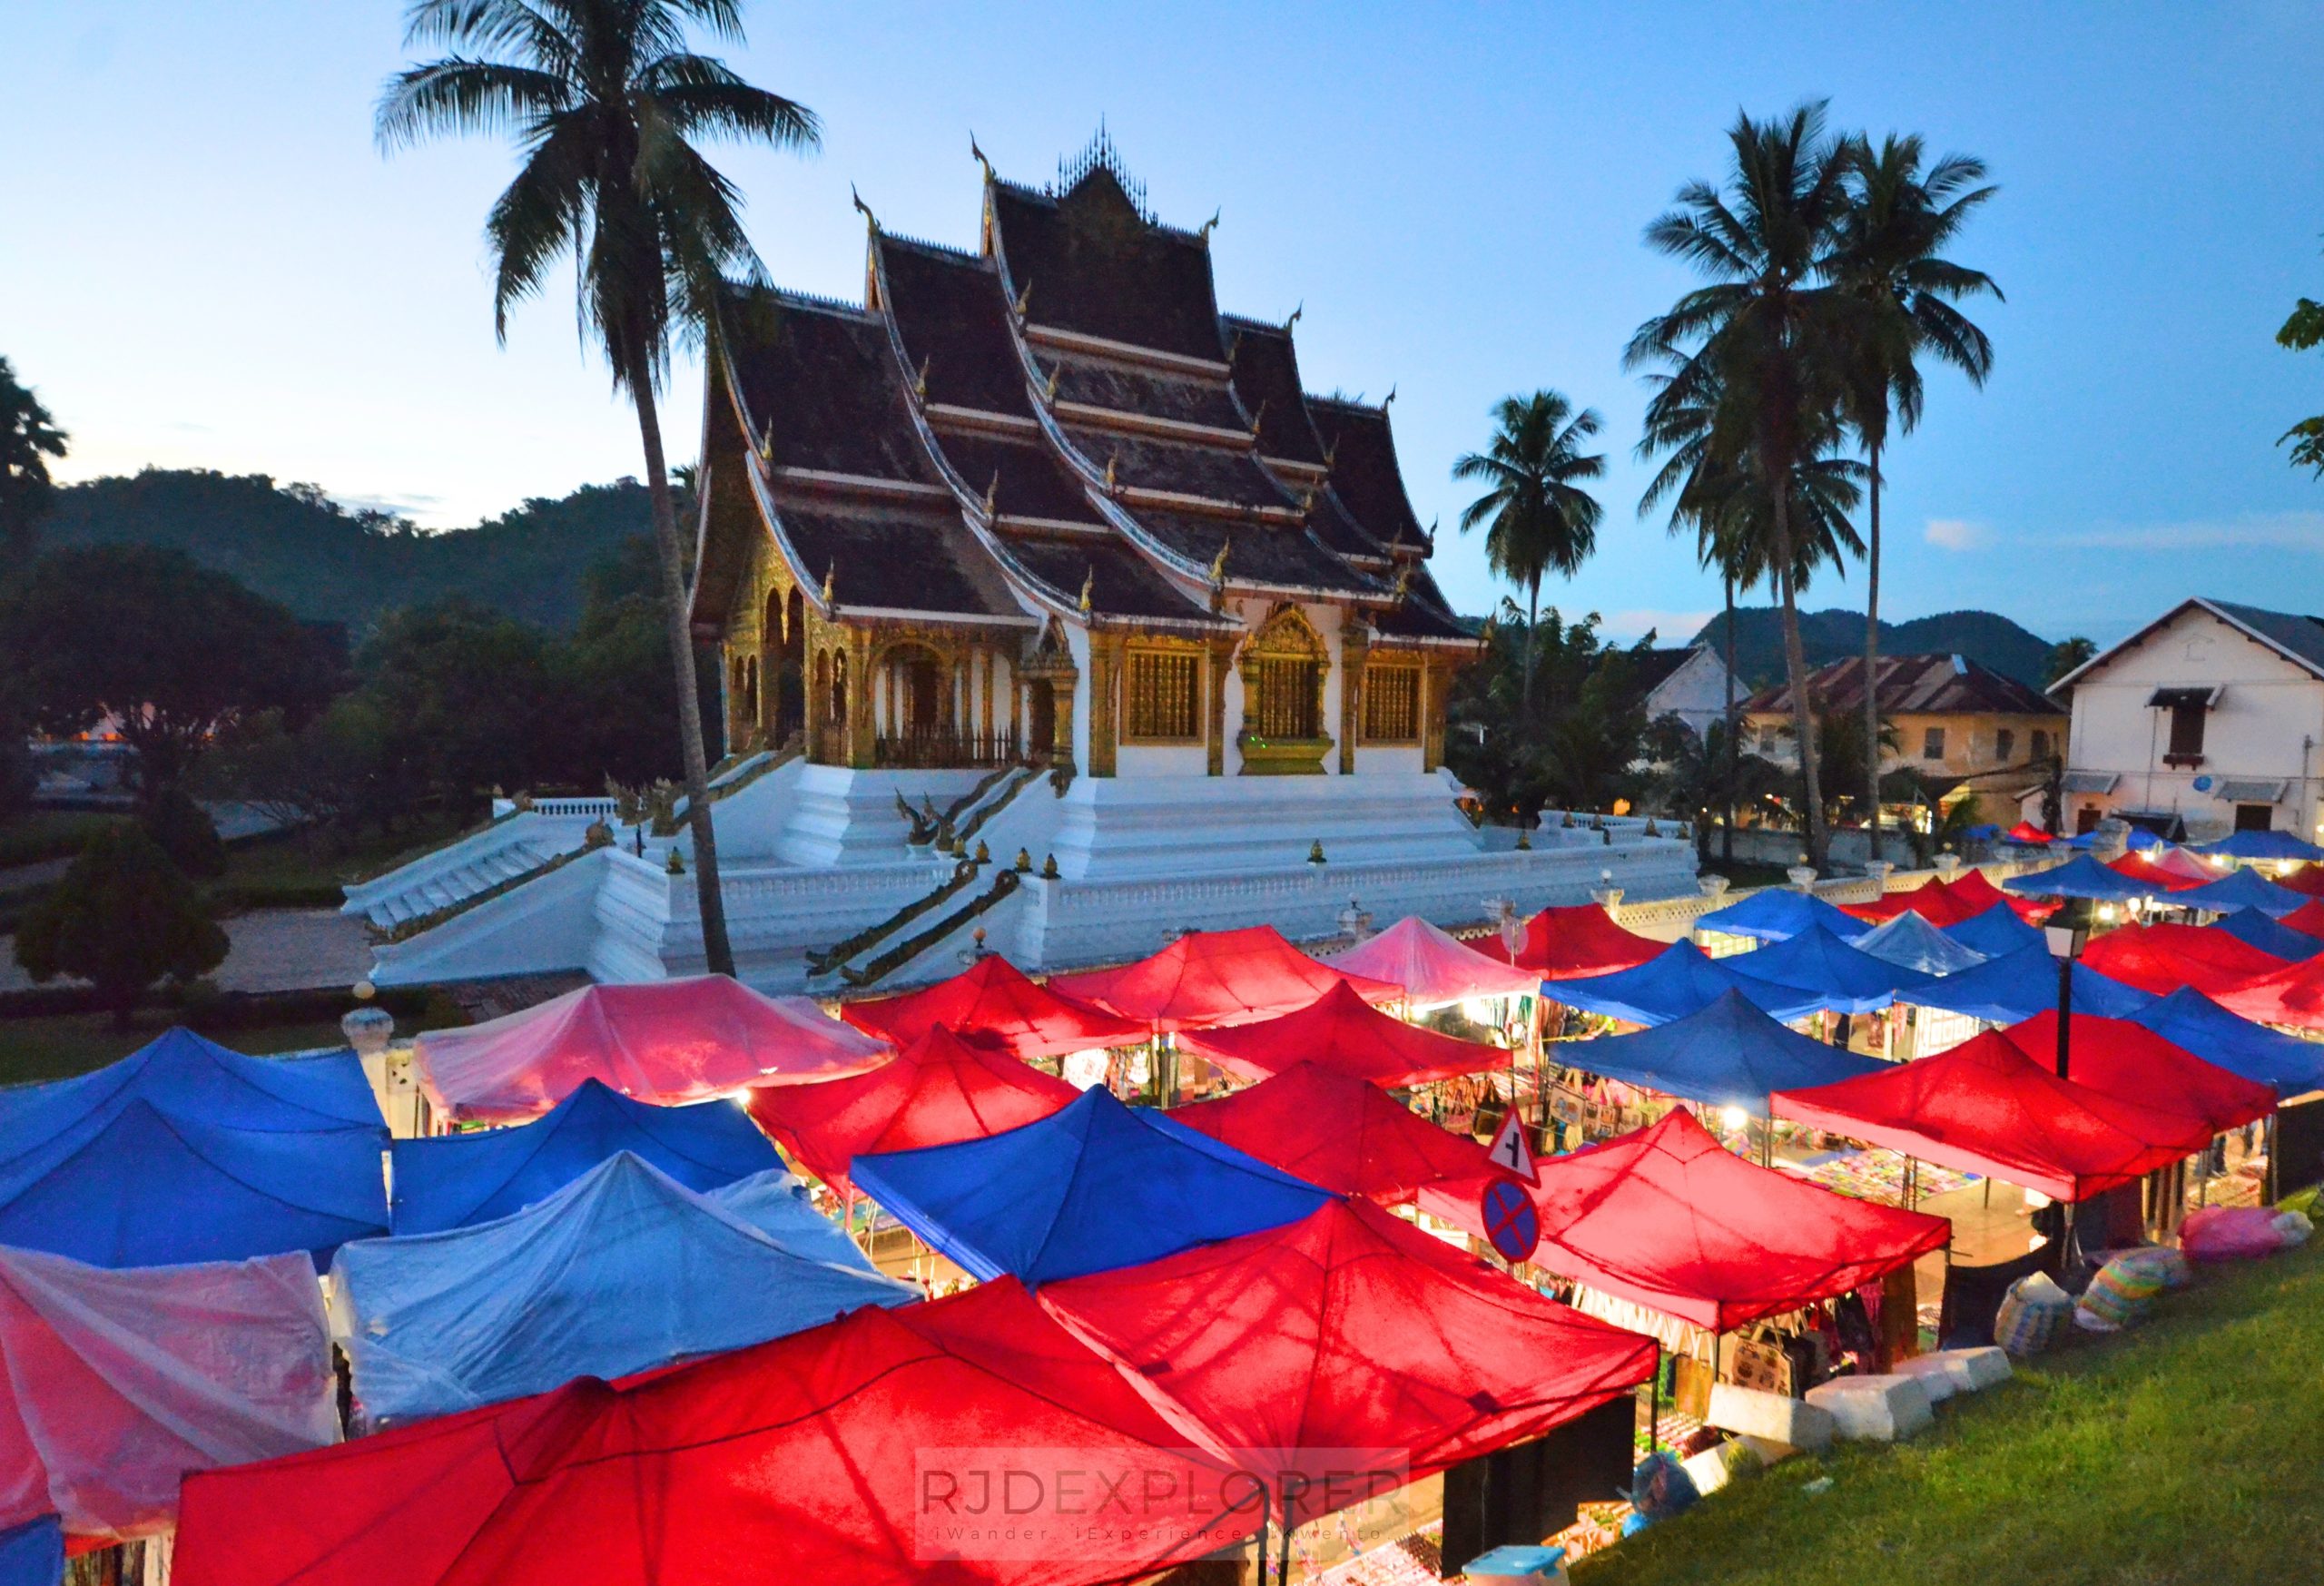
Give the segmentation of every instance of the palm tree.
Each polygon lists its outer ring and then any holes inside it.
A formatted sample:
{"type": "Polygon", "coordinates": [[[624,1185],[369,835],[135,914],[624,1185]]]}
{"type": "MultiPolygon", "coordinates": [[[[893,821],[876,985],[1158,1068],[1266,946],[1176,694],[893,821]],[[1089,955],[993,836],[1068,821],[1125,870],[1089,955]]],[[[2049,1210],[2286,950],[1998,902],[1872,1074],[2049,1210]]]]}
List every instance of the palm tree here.
{"type": "Polygon", "coordinates": [[[691,836],[706,959],[714,972],[734,973],[720,892],[683,558],[655,399],[668,370],[672,337],[700,342],[715,336],[715,297],[725,278],[766,279],[739,221],[737,192],[688,140],[719,135],[805,151],[820,142],[812,111],[746,83],[721,62],[690,50],[690,24],[729,44],[743,41],[739,0],[413,0],[406,14],[407,47],[446,49],[446,57],[400,72],[389,82],[377,109],[376,137],[390,152],[438,134],[507,131],[520,150],[520,170],[489,211],[485,233],[496,263],[495,331],[505,340],[510,306],[540,291],[556,262],[570,253],[576,263],[578,320],[606,354],[615,387],[633,400],[645,454],[668,640],[676,686],[691,836]]]}
{"type": "MultiPolygon", "coordinates": [[[[1999,190],[1984,182],[1987,167],[1975,157],[1949,153],[1923,172],[1923,140],[1891,133],[1876,147],[1866,138],[1851,140],[1845,153],[1849,176],[1837,262],[1838,281],[1859,299],[1863,315],[1850,361],[1849,419],[1863,442],[1869,466],[1865,734],[1867,785],[1877,785],[1876,703],[1881,537],[1881,459],[1893,419],[1900,432],[1910,433],[1921,417],[1924,392],[1917,361],[1924,352],[1959,369],[1980,387],[1993,368],[1993,349],[1985,334],[1953,305],[1965,297],[2003,294],[1989,276],[1941,257],[1974,212],[1999,190]]],[[[1867,816],[1873,857],[1878,857],[1880,807],[1875,796],[1867,816]]]]}
{"type": "Polygon", "coordinates": [[[54,491],[46,463],[66,456],[68,437],[53,424],[53,417],[29,389],[19,383],[7,360],[0,356],[0,551],[18,559],[30,554],[35,522],[44,512],[54,491]]]}
{"type": "Polygon", "coordinates": [[[1540,583],[1551,571],[1571,576],[1593,551],[1601,505],[1574,481],[1601,477],[1606,463],[1602,454],[1582,454],[1581,444],[1599,432],[1603,422],[1596,409],[1575,410],[1564,395],[1544,389],[1527,398],[1507,397],[1493,409],[1497,430],[1485,452],[1462,455],[1452,468],[1455,479],[1487,482],[1488,490],[1463,511],[1459,523],[1462,533],[1490,522],[1485,550],[1493,573],[1527,590],[1528,641],[1524,657],[1521,704],[1526,720],[1531,721],[1534,665],[1532,630],[1538,616],[1540,583]]]}
{"type": "MultiPolygon", "coordinates": [[[[1830,282],[1845,198],[1842,147],[1826,133],[1820,103],[1764,123],[1741,115],[1729,132],[1731,160],[1726,191],[1700,180],[1680,189],[1675,208],[1649,225],[1648,245],[1689,263],[1709,280],[1635,332],[1625,357],[1630,366],[1663,365],[1667,378],[1648,408],[1649,437],[1667,433],[1670,413],[1705,408],[1706,455],[1720,463],[1748,458],[1752,475],[1769,483],[1768,558],[1779,597],[1787,669],[1801,741],[1811,735],[1812,704],[1797,610],[1799,527],[1792,484],[1801,463],[1824,455],[1840,403],[1840,352],[1849,340],[1851,304],[1830,282]]],[[[1821,869],[1829,845],[1811,756],[1807,760],[1810,861],[1821,869]]]]}

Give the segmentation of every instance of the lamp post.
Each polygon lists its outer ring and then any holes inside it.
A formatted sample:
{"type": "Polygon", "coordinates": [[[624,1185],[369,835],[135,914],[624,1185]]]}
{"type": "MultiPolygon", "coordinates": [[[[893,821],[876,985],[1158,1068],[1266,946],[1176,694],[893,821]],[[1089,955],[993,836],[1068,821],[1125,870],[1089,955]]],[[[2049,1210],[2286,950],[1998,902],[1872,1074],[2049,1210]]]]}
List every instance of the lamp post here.
{"type": "Polygon", "coordinates": [[[2045,944],[2058,965],[2056,1073],[2061,1079],[2069,1079],[2072,969],[2087,946],[2093,921],[2093,907],[2087,899],[2071,898],[2052,916],[2044,925],[2045,944]]]}

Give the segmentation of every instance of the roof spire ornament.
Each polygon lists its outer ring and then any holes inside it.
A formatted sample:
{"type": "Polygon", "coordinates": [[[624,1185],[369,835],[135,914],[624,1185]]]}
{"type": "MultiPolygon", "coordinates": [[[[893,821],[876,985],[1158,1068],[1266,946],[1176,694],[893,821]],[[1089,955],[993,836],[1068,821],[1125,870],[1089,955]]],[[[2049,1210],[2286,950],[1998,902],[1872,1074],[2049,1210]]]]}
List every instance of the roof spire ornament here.
{"type": "Polygon", "coordinates": [[[915,394],[924,403],[928,395],[928,378],[933,353],[924,356],[916,376],[915,382],[915,394]]]}
{"type": "Polygon", "coordinates": [[[1085,616],[1092,612],[1093,606],[1094,577],[1094,565],[1089,565],[1086,570],[1085,580],[1078,596],[1078,610],[1085,616]]]}
{"type": "Polygon", "coordinates": [[[864,216],[871,231],[875,233],[880,233],[881,229],[872,211],[862,199],[853,183],[851,182],[851,198],[854,208],[864,216]]]}
{"type": "Polygon", "coordinates": [[[979,146],[972,129],[970,134],[970,148],[971,155],[981,167],[983,175],[986,181],[990,182],[997,179],[993,165],[979,146]]]}
{"type": "Polygon", "coordinates": [[[1000,470],[996,468],[992,474],[983,498],[983,512],[990,521],[994,516],[1000,480],[1000,470]]]}
{"type": "Polygon", "coordinates": [[[1218,226],[1223,209],[1215,210],[1214,215],[1202,224],[1197,233],[1200,240],[1206,245],[1213,231],[1218,226]]]}
{"type": "Polygon", "coordinates": [[[1051,367],[1044,385],[1045,398],[1051,402],[1055,402],[1058,393],[1062,367],[1061,363],[1051,367]]]}
{"type": "Polygon", "coordinates": [[[1251,432],[1255,438],[1260,434],[1265,416],[1271,398],[1267,396],[1263,396],[1253,414],[1250,426],[1251,432]]]}
{"type": "Polygon", "coordinates": [[[1016,317],[1020,320],[1024,320],[1028,315],[1032,280],[1029,277],[1018,295],[1012,306],[1016,317]]]}
{"type": "Polygon", "coordinates": [[[1391,389],[1384,399],[1381,405],[1384,412],[1395,399],[1397,392],[1397,387],[1393,384],[1391,389]]]}
{"type": "Polygon", "coordinates": [[[1392,592],[1392,598],[1397,605],[1402,605],[1408,599],[1412,573],[1412,564],[1406,563],[1400,566],[1392,592]]]}
{"type": "Polygon", "coordinates": [[[835,561],[828,564],[822,586],[822,603],[829,610],[834,604],[835,561]]]}
{"type": "Polygon", "coordinates": [[[1293,328],[1304,314],[1304,298],[1292,312],[1285,323],[1284,330],[1286,335],[1290,333],[1293,328]]]}
{"type": "Polygon", "coordinates": [[[1118,452],[1108,455],[1104,478],[1104,486],[1109,492],[1116,488],[1118,452]]]}
{"type": "Polygon", "coordinates": [[[1223,539],[1216,554],[1210,564],[1207,576],[1214,591],[1223,588],[1226,566],[1232,545],[1231,539],[1223,539]]]}

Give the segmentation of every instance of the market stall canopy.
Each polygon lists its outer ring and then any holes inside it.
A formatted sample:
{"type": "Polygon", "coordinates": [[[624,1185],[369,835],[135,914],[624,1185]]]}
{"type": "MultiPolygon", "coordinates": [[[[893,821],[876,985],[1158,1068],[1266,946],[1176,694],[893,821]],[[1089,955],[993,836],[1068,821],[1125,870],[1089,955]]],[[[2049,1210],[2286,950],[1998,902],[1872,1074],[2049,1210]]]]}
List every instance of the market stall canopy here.
{"type": "Polygon", "coordinates": [[[30,1251],[0,1248],[0,1525],[15,1525],[54,1512],[75,1536],[115,1540],[165,1532],[174,1517],[182,1474],[318,1447],[338,1439],[328,1335],[315,1269],[297,1254],[232,1262],[111,1270],[30,1251]]]}
{"type": "Polygon", "coordinates": [[[2283,917],[2280,923],[2285,928],[2324,942],[2324,898],[2311,897],[2293,912],[2283,917]]]}
{"type": "Polygon", "coordinates": [[[453,1581],[524,1586],[735,1581],[767,1577],[869,1586],[1048,1586],[1156,1574],[1257,1530],[1256,1508],[1236,1502],[1230,1471],[1160,1418],[1115,1367],[1073,1339],[1015,1283],[1001,1280],[927,1305],[860,1310],[829,1325],[618,1385],[585,1378],[552,1393],[391,1431],[334,1450],[198,1476],[188,1483],[173,1561],[173,1586],[428,1586],[453,1581]],[[931,1474],[1000,1487],[1009,1469],[1056,1473],[1059,1453],[1155,1500],[1135,1549],[1094,1527],[1059,1528],[1035,1545],[962,1552],[931,1529],[926,1483],[931,1474]]]}
{"type": "Polygon", "coordinates": [[[1490,957],[1418,916],[1409,916],[1378,934],[1344,951],[1324,956],[1320,961],[1346,973],[1403,986],[1408,1002],[1423,1008],[1468,1000],[1533,994],[1540,977],[1528,969],[1490,957]]]}
{"type": "Polygon", "coordinates": [[[2258,909],[2244,909],[2230,912],[2202,929],[2228,935],[2289,962],[2303,961],[2324,950],[2324,941],[2287,926],[2258,909]]]}
{"type": "Polygon", "coordinates": [[[2067,1201],[2078,1201],[2134,1180],[2209,1145],[2211,1136],[2181,1114],[2156,1111],[2057,1078],[2048,1066],[2033,1061],[1999,1031],[1986,1031],[1947,1051],[1832,1085],[1776,1093],[1772,1103],[1777,1116],[1972,1174],[1989,1176],[2067,1201]]]}
{"type": "Polygon", "coordinates": [[[1403,987],[1334,970],[1295,948],[1270,925],[1228,931],[1188,933],[1147,959],[1120,968],[1053,977],[1049,984],[1055,991],[1144,1023],[1157,1032],[1217,1028],[1276,1017],[1306,1006],[1335,984],[1348,983],[1369,1001],[1387,1004],[1403,1000],[1403,987]]]}
{"type": "Polygon", "coordinates": [[[2000,958],[2027,947],[2042,947],[2044,940],[2041,931],[2028,924],[2014,909],[1997,904],[1984,909],[1957,923],[1940,927],[1945,935],[1990,959],[2000,958]]]}
{"type": "Polygon", "coordinates": [[[2145,898],[2165,890],[2156,883],[2137,882],[2103,866],[2087,854],[2078,854],[2059,866],[2009,878],[2004,884],[2004,890],[2023,896],[2053,899],[2075,898],[2099,901],[2123,902],[2145,898]]]}
{"type": "Polygon", "coordinates": [[[2243,910],[2254,910],[2278,920],[2295,912],[2308,901],[2304,895],[2271,882],[2250,868],[2239,868],[2220,880],[2173,893],[2167,899],[2171,906],[2227,913],[2243,910]]]}
{"type": "Polygon", "coordinates": [[[2324,1087],[2324,1044],[2300,1039],[2238,1016],[2191,988],[2175,992],[2134,1016],[2132,1020],[2194,1055],[2247,1079],[2271,1084],[2284,1098],[2303,1095],[2324,1087]]]}
{"type": "Polygon", "coordinates": [[[1740,992],[1730,988],[1692,1014],[1637,1032],[1580,1042],[1559,1042],[1546,1049],[1551,1060],[1653,1090],[1711,1105],[1739,1108],[1764,1117],[1771,1091],[1820,1085],[1879,1070],[1886,1065],[1803,1036],[1760,1010],[1740,992]]]}
{"type": "Polygon", "coordinates": [[[1444,1181],[1473,1178],[1492,1167],[1482,1148],[1415,1113],[1373,1084],[1316,1062],[1301,1062],[1233,1095],[1177,1108],[1168,1115],[1173,1120],[1337,1195],[1363,1197],[1387,1206],[1408,1203],[1425,1187],[1444,1181]]]}
{"type": "Polygon", "coordinates": [[[537,1117],[592,1077],[632,1098],[670,1106],[698,1101],[745,1087],[832,1079],[874,1068],[891,1053],[888,1044],[827,1016],[809,998],[766,998],[725,976],[707,975],[663,981],[585,987],[507,1016],[467,1028],[424,1033],[418,1041],[419,1068],[431,1103],[441,1116],[466,1121],[514,1122],[537,1117]]]}
{"type": "MultiPolygon", "coordinates": [[[[1231,1453],[1285,1489],[1285,1478],[1344,1465],[1349,1449],[1402,1455],[1414,1481],[1494,1450],[1541,1435],[1649,1379],[1659,1358],[1652,1342],[1578,1315],[1366,1202],[1335,1200],[1297,1222],[1132,1268],[1087,1276],[1043,1289],[1039,1301],[1078,1335],[1117,1362],[1163,1414],[1203,1447],[1231,1453]]],[[[1361,1483],[1315,1483],[1296,1498],[1295,1517],[1303,1521],[1364,1496],[1361,1483]]]]}
{"type": "MultiPolygon", "coordinates": [[[[1857,1289],[1950,1242],[1951,1227],[1945,1218],[1855,1198],[1746,1161],[1726,1148],[1685,1109],[1675,1109],[1653,1126],[1574,1153],[1540,1160],[1532,1197],[1541,1216],[1541,1242],[1531,1264],[1602,1292],[1718,1333],[1857,1289]]],[[[1421,1208],[1484,1236],[1480,1214],[1482,1184],[1424,1190],[1421,1208]]]]}
{"type": "Polygon", "coordinates": [[[547,1198],[618,1153],[630,1152],[692,1190],[705,1191],[783,1166],[773,1146],[739,1108],[724,1099],[665,1108],[622,1097],[592,1077],[546,1115],[520,1127],[396,1141],[392,1148],[391,1227],[398,1236],[437,1232],[500,1218],[547,1198]]]}
{"type": "Polygon", "coordinates": [[[2324,958],[2311,957],[2215,994],[2214,1000],[2230,1011],[2260,1023],[2324,1031],[2324,958]]]}
{"type": "Polygon", "coordinates": [[[1731,991],[1739,993],[1759,1010],[1782,1021],[1802,1018],[1821,1009],[1821,1000],[1808,993],[1736,975],[1687,941],[1668,946],[1655,960],[1635,968],[1599,977],[1558,982],[1543,993],[1552,1000],[1634,1024],[1655,1027],[1698,1011],[1731,991]]]}
{"type": "Polygon", "coordinates": [[[386,1126],[359,1059],[348,1049],[304,1057],[248,1057],[177,1026],[127,1057],[92,1072],[55,1081],[0,1089],[0,1167],[30,1150],[44,1148],[71,1128],[91,1128],[141,1100],[171,1115],[210,1125],[252,1131],[307,1134],[352,1129],[384,1142],[386,1126]]]}
{"type": "MultiPolygon", "coordinates": [[[[1916,1005],[1955,1012],[1996,1024],[2014,1024],[2056,1005],[2058,999],[2058,961],[2040,944],[2020,949],[1959,973],[1926,982],[1902,999],[1916,1005]]],[[[2130,1018],[2153,1000],[2150,994],[2118,982],[2079,961],[2071,968],[2071,1004],[2075,1012],[2111,1018],[2130,1018]]]]}
{"type": "Polygon", "coordinates": [[[840,1013],[852,1025],[904,1049],[938,1028],[1002,1048],[1022,1059],[1143,1042],[1151,1033],[1147,1024],[1077,1003],[1030,980],[998,954],[986,957],[960,974],[927,989],[898,996],[843,1003],[840,1013]]]}
{"type": "Polygon", "coordinates": [[[2238,831],[2217,842],[2195,846],[2195,852],[2245,861],[2309,862],[2324,860],[2324,849],[2289,832],[2270,829],[2260,831],[2238,831]]]}
{"type": "Polygon", "coordinates": [[[2159,997],[2190,985],[2210,994],[2283,967],[2285,960],[2226,934],[2199,927],[2165,922],[2148,925],[2128,925],[2093,936],[2083,951],[2082,962],[2107,977],[2159,997]]]}
{"type": "Polygon", "coordinates": [[[1873,1011],[1885,1007],[1930,977],[1858,951],[1819,925],[1814,925],[1783,941],[1714,961],[1737,976],[1803,991],[1817,997],[1823,1010],[1853,1013],[1873,1011]]]}
{"type": "Polygon", "coordinates": [[[1507,946],[1497,934],[1478,941],[1478,951],[1538,973],[1542,979],[1555,980],[1599,976],[1648,962],[1670,944],[1633,933],[1616,923],[1603,906],[1594,903],[1545,908],[1525,922],[1522,942],[1512,960],[1507,946]]]}
{"type": "Polygon", "coordinates": [[[1818,926],[1843,941],[1851,941],[1869,931],[1868,922],[1853,917],[1817,895],[1791,889],[1772,887],[1752,892],[1737,902],[1699,917],[1694,922],[1697,930],[1778,942],[1818,926]]]}
{"type": "Polygon", "coordinates": [[[2186,874],[2163,862],[2163,859],[2175,856],[2177,851],[2164,851],[2163,858],[2153,858],[2141,853],[2128,853],[2108,863],[2106,868],[2132,882],[2151,889],[2149,896],[2160,896],[2201,885],[2218,878],[2213,873],[2186,874]]]}
{"type": "Polygon", "coordinates": [[[750,1115],[799,1162],[826,1182],[846,1187],[854,1157],[984,1138],[1046,1118],[1075,1101],[1081,1093],[1073,1086],[990,1045],[969,1042],[940,1026],[924,1032],[891,1061],[867,1073],[813,1085],[775,1087],[752,1092],[750,1115]]]}
{"type": "Polygon", "coordinates": [[[1946,885],[1949,892],[1974,915],[1998,904],[2005,904],[2023,921],[2032,923],[2044,918],[2056,908],[2055,902],[2034,897],[2014,895],[1994,885],[1980,868],[1966,867],[1946,885]]]}
{"type": "Polygon", "coordinates": [[[1340,983],[1299,1010],[1260,1022],[1204,1031],[1182,1030],[1176,1039],[1178,1050],[1206,1059],[1246,1079],[1261,1079],[1310,1059],[1382,1087],[1398,1089],[1468,1073],[1509,1068],[1512,1058],[1508,1049],[1459,1039],[1404,1022],[1372,1006],[1350,986],[1340,983]]]}
{"type": "Polygon", "coordinates": [[[1189,1247],[1295,1220],[1331,1197],[1327,1193],[1150,1109],[1128,1108],[1098,1088],[1051,1117],[988,1138],[855,1158],[855,1185],[932,1246],[981,1280],[1009,1273],[1030,1286],[1152,1260],[1189,1247]]]}
{"type": "Polygon", "coordinates": [[[1843,911],[1858,920],[1884,921],[1911,913],[1941,929],[1972,918],[1987,905],[1976,904],[1956,893],[1940,879],[1933,877],[1917,887],[1886,893],[1871,902],[1842,904],[1843,911]]]}
{"type": "Polygon", "coordinates": [[[2324,897],[2324,863],[2310,862],[2299,865],[2275,878],[2278,884],[2310,898],[2324,897]]]}
{"type": "Polygon", "coordinates": [[[2003,834],[2003,840],[2015,843],[2038,845],[2046,844],[2053,840],[2051,833],[2028,822],[2022,820],[2003,834]]]}
{"type": "MultiPolygon", "coordinates": [[[[2186,1115],[2214,1136],[2243,1126],[2274,1112],[2278,1098],[2275,1088],[2242,1077],[2180,1048],[2137,1020],[2075,1016],[2070,1027],[2069,1078],[2075,1083],[2155,1110],[2186,1115]]],[[[2053,1010],[2001,1032],[2033,1061],[2054,1065],[2059,1020],[2053,1010]]]]}
{"type": "Polygon", "coordinates": [[[812,1208],[799,1182],[779,1167],[701,1195],[624,1150],[546,1199],[502,1219],[438,1233],[356,1242],[341,1247],[332,1266],[331,1332],[352,1363],[352,1387],[376,1428],[543,1392],[577,1376],[613,1377],[757,1343],[821,1325],[861,1305],[894,1305],[922,1297],[916,1287],[876,1274],[843,1231],[812,1208]]]}
{"type": "Polygon", "coordinates": [[[50,1513],[0,1531],[0,1586],[52,1586],[66,1578],[65,1547],[60,1517],[50,1513]]]}
{"type": "Polygon", "coordinates": [[[1921,913],[1908,910],[1901,911],[1855,942],[1856,951],[1926,976],[1948,975],[1984,961],[1986,955],[1949,937],[1921,913]]]}

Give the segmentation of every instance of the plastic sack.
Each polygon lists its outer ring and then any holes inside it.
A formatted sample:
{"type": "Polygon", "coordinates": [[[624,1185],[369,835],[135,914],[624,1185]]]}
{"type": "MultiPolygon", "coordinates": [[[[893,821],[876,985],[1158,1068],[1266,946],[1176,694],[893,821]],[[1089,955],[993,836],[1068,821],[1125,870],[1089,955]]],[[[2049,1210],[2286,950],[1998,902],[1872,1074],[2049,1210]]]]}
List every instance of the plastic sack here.
{"type": "Polygon", "coordinates": [[[2309,1217],[2299,1211],[2278,1211],[2271,1220],[2283,1248],[2293,1248],[2306,1243],[2314,1231],[2314,1225],[2309,1217]]]}
{"type": "Polygon", "coordinates": [[[1650,1524],[1684,1512],[1697,1502],[1699,1495],[1693,1481],[1672,1452],[1658,1451],[1637,1467],[1632,1481],[1631,1503],[1638,1515],[1650,1524]]]}
{"type": "Polygon", "coordinates": [[[2119,1267],[2124,1277],[2141,1285],[2161,1289],[2183,1287],[2191,1281],[2192,1272],[2187,1257],[2179,1250],[2165,1246],[2146,1246],[2122,1252],[2107,1265],[2119,1267]]]}
{"type": "Polygon", "coordinates": [[[2150,1261],[2132,1259],[2139,1254],[2134,1252],[2111,1258],[2093,1276],[2076,1305],[2073,1315],[2076,1325],[2089,1331],[2113,1332],[2142,1322],[2164,1285],[2150,1261]]]}
{"type": "Polygon", "coordinates": [[[2073,1305],[2072,1298],[2045,1273],[2036,1272],[2016,1281],[2007,1291],[1998,1310],[1994,1329],[1995,1342],[2013,1356],[2024,1357],[2041,1353],[2050,1345],[2073,1305]]]}
{"type": "Polygon", "coordinates": [[[2180,1229],[2181,1247],[2192,1261],[2208,1262],[2267,1256],[2282,1248],[2282,1237],[2275,1225],[2276,1213],[2266,1207],[2207,1207],[2190,1213],[2180,1229]]]}

